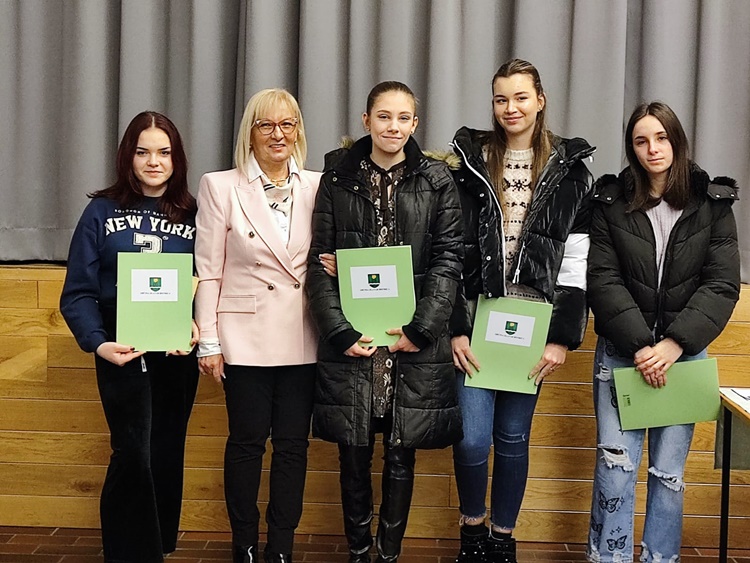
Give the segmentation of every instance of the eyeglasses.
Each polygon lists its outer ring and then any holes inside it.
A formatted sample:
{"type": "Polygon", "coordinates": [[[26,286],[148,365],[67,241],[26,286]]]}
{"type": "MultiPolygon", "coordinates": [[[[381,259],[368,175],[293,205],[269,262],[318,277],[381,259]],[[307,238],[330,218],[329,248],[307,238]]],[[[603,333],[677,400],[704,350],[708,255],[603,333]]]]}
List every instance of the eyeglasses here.
{"type": "Polygon", "coordinates": [[[275,130],[278,126],[284,135],[293,133],[296,130],[298,122],[298,118],[289,118],[291,119],[286,119],[279,123],[264,119],[259,119],[254,122],[261,134],[266,135],[271,135],[275,130]]]}

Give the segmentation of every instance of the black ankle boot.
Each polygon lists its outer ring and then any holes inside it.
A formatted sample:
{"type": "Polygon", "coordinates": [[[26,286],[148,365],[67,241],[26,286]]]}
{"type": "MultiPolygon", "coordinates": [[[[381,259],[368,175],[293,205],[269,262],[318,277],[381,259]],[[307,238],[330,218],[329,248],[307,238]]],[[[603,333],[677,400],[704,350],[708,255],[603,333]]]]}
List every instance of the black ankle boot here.
{"type": "Polygon", "coordinates": [[[252,545],[250,546],[233,546],[233,563],[260,563],[257,554],[257,545],[252,545]]]}
{"type": "Polygon", "coordinates": [[[516,540],[512,537],[508,539],[502,539],[495,537],[490,533],[485,545],[485,555],[487,563],[517,563],[516,552],[516,540]]]}
{"type": "Polygon", "coordinates": [[[277,553],[270,551],[268,546],[268,544],[264,550],[264,559],[265,563],[292,563],[292,554],[283,554],[277,553]]]}
{"type": "Polygon", "coordinates": [[[362,553],[351,553],[349,558],[348,563],[370,563],[371,561],[369,553],[369,550],[362,553]]]}
{"type": "Polygon", "coordinates": [[[488,529],[484,524],[474,525],[468,525],[464,524],[460,529],[460,548],[456,563],[486,563],[485,553],[486,545],[488,541],[488,529]]]}

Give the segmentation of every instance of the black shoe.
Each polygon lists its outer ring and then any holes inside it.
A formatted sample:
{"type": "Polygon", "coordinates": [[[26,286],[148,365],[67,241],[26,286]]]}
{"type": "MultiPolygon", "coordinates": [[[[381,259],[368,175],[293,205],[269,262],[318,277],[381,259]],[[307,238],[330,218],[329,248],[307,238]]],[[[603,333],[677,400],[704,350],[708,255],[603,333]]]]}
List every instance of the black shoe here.
{"type": "Polygon", "coordinates": [[[282,554],[271,552],[267,546],[264,550],[264,559],[265,563],[292,563],[292,554],[282,554]]]}
{"type": "MultiPolygon", "coordinates": [[[[467,534],[464,526],[462,526],[460,536],[460,549],[455,563],[485,563],[488,561],[485,556],[486,543],[488,542],[488,531],[485,525],[481,525],[481,529],[485,532],[481,534],[467,534]]],[[[471,526],[473,529],[475,526],[471,526]]]]}
{"type": "Polygon", "coordinates": [[[249,546],[233,546],[233,563],[260,563],[257,554],[257,545],[253,545],[249,546]]]}
{"type": "Polygon", "coordinates": [[[488,563],[517,563],[516,552],[516,541],[514,538],[506,539],[497,539],[490,534],[485,543],[485,561],[488,563]]]}
{"type": "Polygon", "coordinates": [[[371,561],[369,553],[369,550],[359,554],[354,553],[350,553],[350,557],[349,558],[348,563],[370,563],[371,561]]]}

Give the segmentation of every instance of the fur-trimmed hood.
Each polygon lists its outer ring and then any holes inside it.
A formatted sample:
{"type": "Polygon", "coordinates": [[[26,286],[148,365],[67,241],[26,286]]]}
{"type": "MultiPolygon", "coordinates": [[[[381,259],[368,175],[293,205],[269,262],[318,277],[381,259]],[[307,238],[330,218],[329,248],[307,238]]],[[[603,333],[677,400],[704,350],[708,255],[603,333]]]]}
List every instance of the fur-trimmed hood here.
{"type": "MultiPolygon", "coordinates": [[[[443,162],[452,170],[457,170],[461,165],[460,158],[454,153],[450,151],[440,150],[425,150],[421,153],[429,159],[443,162]]],[[[333,161],[331,165],[339,160],[346,153],[343,151],[348,151],[353,148],[357,140],[350,136],[343,136],[339,144],[339,149],[332,151],[326,155],[326,164],[324,170],[328,170],[331,166],[329,166],[329,154],[333,161]]]]}
{"type": "MultiPolygon", "coordinates": [[[[707,173],[691,160],[690,164],[691,186],[696,202],[708,196],[714,200],[727,200],[731,203],[739,199],[738,191],[739,187],[734,179],[724,176],[718,176],[712,180],[707,173]]],[[[594,184],[594,200],[607,204],[610,204],[623,195],[629,203],[633,200],[635,189],[635,182],[630,165],[617,175],[611,174],[606,174],[600,177],[594,184]]]]}

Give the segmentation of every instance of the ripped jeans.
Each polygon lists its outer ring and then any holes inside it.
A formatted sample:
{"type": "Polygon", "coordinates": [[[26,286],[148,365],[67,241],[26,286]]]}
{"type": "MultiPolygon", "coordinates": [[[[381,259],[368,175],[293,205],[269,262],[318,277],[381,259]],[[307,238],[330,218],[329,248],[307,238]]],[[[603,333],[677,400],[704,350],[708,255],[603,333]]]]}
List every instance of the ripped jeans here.
{"type": "Polygon", "coordinates": [[[459,508],[462,516],[469,518],[483,517],[486,513],[485,502],[488,484],[488,461],[491,447],[494,443],[490,522],[499,528],[514,529],[527,483],[529,460],[529,441],[532,419],[538,395],[500,391],[464,386],[465,374],[457,373],[457,388],[463,423],[463,439],[453,446],[454,468],[459,499],[459,508]]]}
{"type": "MultiPolygon", "coordinates": [[[[645,429],[621,431],[620,427],[612,369],[620,367],[633,367],[633,359],[620,356],[612,343],[600,337],[597,343],[594,365],[594,400],[597,425],[597,460],[594,479],[591,516],[587,554],[589,561],[600,562],[629,563],[633,561],[635,489],[646,433],[645,429]]],[[[683,473],[694,430],[693,424],[648,429],[648,471],[646,513],[640,561],[648,563],[678,563],[681,544],[684,488],[683,473]]],[[[704,351],[694,356],[682,356],[678,361],[701,359],[707,357],[704,351]]]]}

